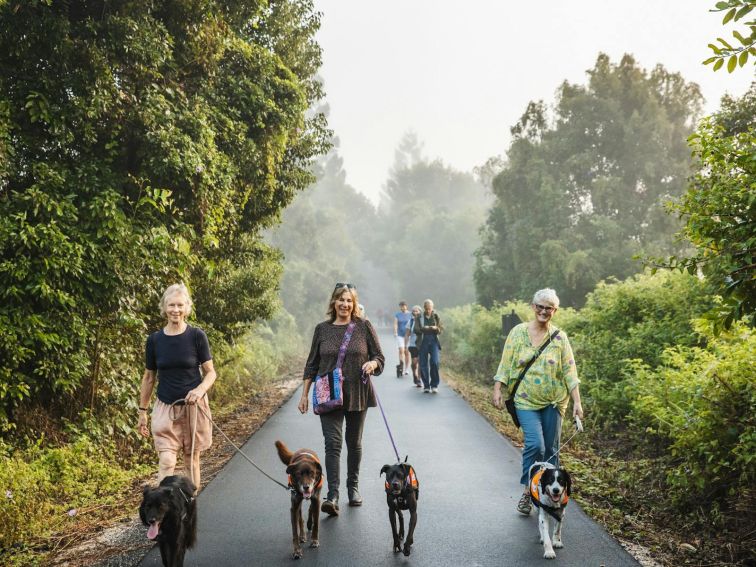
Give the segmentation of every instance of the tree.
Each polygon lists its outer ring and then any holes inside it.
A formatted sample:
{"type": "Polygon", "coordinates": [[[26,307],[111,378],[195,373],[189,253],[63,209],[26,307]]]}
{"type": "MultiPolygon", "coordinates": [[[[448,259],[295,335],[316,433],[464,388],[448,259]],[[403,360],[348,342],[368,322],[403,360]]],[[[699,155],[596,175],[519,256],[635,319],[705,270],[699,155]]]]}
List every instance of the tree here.
{"type": "Polygon", "coordinates": [[[739,99],[724,96],[720,111],[704,119],[688,141],[698,162],[698,170],[687,191],[671,208],[686,221],[680,235],[696,246],[695,254],[671,258],[666,265],[695,273],[700,270],[724,299],[720,307],[712,313],[714,320],[728,328],[744,315],[751,315],[750,324],[756,323],[753,315],[756,310],[756,83],[739,99]]]}
{"type": "Polygon", "coordinates": [[[320,50],[313,38],[320,19],[309,0],[194,2],[183,0],[120,3],[100,1],[6,3],[0,6],[0,155],[4,156],[0,176],[0,423],[21,401],[35,395],[37,402],[73,417],[85,405],[96,411],[133,403],[133,384],[121,378],[134,368],[146,328],[156,326],[156,302],[164,285],[183,279],[192,287],[202,323],[216,339],[235,337],[248,322],[272,312],[278,277],[279,254],[261,241],[260,231],[277,222],[281,210],[310,182],[309,161],[326,143],[323,116],[305,117],[305,111],[321,93],[313,74],[320,63],[320,50]],[[100,395],[118,404],[97,404],[100,395]]]}
{"type": "Polygon", "coordinates": [[[663,204],[670,196],[681,195],[691,166],[686,141],[703,100],[697,86],[685,82],[679,74],[672,74],[659,65],[650,71],[642,70],[629,54],[615,65],[603,53],[589,72],[588,85],[561,84],[552,110],[543,101],[531,102],[514,128],[505,168],[493,180],[494,199],[476,256],[475,281],[478,299],[484,306],[512,299],[529,299],[534,291],[548,286],[557,289],[565,305],[580,305],[599,280],[610,277],[624,278],[642,269],[632,258],[645,251],[670,250],[673,235],[678,226],[665,214],[663,204]]]}
{"type": "MultiPolygon", "coordinates": [[[[710,43],[709,47],[715,55],[703,61],[704,65],[713,64],[713,70],[718,71],[727,60],[727,69],[730,74],[738,67],[744,67],[750,55],[756,56],[756,18],[744,22],[748,29],[745,36],[738,30],[731,32],[737,42],[735,47],[722,37],[716,38],[720,45],[710,43]]],[[[716,7],[712,12],[726,12],[721,24],[725,25],[730,22],[737,22],[752,12],[756,5],[756,0],[728,0],[717,2],[716,7]]]]}

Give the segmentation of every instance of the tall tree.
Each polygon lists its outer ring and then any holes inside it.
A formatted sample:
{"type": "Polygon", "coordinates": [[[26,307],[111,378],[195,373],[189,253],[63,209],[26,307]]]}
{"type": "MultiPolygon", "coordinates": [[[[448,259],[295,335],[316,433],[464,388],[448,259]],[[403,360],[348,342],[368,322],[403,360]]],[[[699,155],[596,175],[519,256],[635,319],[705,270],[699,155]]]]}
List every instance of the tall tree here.
{"type": "Polygon", "coordinates": [[[549,286],[556,288],[567,305],[579,305],[598,280],[613,276],[621,279],[641,269],[632,256],[648,251],[668,250],[677,224],[664,213],[664,201],[682,193],[691,166],[686,141],[703,102],[697,85],[686,83],[679,74],[670,73],[659,65],[649,72],[642,69],[629,54],[615,65],[602,53],[588,75],[588,85],[561,84],[552,112],[542,101],[530,103],[519,122],[513,128],[505,169],[493,180],[494,200],[477,254],[475,281],[479,301],[485,305],[514,298],[527,299],[537,289],[549,286]]]}
{"type": "Polygon", "coordinates": [[[3,3],[0,7],[0,155],[5,156],[0,172],[0,422],[19,401],[33,395],[72,416],[85,404],[94,409],[109,407],[96,401],[100,393],[130,403],[132,385],[122,379],[126,368],[133,368],[146,325],[155,325],[155,306],[162,287],[180,278],[194,289],[203,322],[216,337],[233,337],[245,323],[271,312],[278,276],[278,254],[261,241],[259,231],[275,223],[281,211],[310,180],[309,160],[325,146],[323,117],[305,118],[305,111],[321,93],[314,74],[320,63],[320,50],[313,38],[319,21],[310,0],[230,1],[155,0],[127,2],[89,1],[3,3]]]}

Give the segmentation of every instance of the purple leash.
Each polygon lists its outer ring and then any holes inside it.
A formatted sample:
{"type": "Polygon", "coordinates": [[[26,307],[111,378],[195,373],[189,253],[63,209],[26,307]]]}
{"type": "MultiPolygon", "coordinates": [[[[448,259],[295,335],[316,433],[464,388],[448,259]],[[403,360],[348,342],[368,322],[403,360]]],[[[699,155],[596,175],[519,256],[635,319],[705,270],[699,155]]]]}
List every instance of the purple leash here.
{"type": "Polygon", "coordinates": [[[369,383],[378,404],[380,410],[391,442],[397,458],[397,462],[401,461],[395,442],[379,397],[377,391],[372,382],[369,375],[362,372],[362,379],[363,383],[369,383]]]}

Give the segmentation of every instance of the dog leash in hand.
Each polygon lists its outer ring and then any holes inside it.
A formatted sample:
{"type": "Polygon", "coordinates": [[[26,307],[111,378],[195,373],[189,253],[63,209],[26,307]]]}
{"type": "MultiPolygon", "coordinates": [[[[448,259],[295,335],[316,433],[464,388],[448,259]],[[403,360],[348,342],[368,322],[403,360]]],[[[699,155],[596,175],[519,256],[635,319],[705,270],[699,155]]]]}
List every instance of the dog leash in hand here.
{"type": "Polygon", "coordinates": [[[548,462],[553,459],[559,455],[563,447],[567,445],[577,434],[583,432],[583,426],[580,419],[577,415],[573,417],[576,430],[564,443],[560,443],[560,446],[556,453],[555,453],[548,459],[544,462],[548,462]]]}
{"type": "Polygon", "coordinates": [[[401,462],[401,460],[390,428],[381,402],[376,389],[373,383],[370,379],[370,375],[363,372],[362,375],[362,379],[363,383],[369,383],[378,404],[380,410],[392,445],[397,459],[397,462],[401,462]]]}
{"type": "MultiPolygon", "coordinates": [[[[237,452],[261,473],[274,482],[288,491],[293,491],[293,488],[286,485],[277,480],[262,469],[239,448],[212,419],[202,407],[196,404],[197,407],[237,452]]],[[[186,405],[186,399],[181,399],[171,404],[171,410],[175,404],[181,405],[186,405]]],[[[195,420],[195,428],[193,432],[193,439],[196,434],[196,418],[195,420]]]]}

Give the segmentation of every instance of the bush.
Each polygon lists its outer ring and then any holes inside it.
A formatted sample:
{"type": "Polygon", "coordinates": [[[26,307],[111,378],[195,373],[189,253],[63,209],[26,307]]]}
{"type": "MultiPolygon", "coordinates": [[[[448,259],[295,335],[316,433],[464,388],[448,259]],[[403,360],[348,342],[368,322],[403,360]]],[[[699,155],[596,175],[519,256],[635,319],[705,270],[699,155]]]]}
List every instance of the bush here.
{"type": "Polygon", "coordinates": [[[652,368],[659,364],[665,348],[672,345],[687,346],[703,345],[705,341],[693,328],[691,321],[711,308],[714,302],[703,282],[697,278],[683,273],[659,272],[653,275],[641,273],[622,282],[603,282],[588,296],[586,305],[577,315],[564,319],[564,327],[570,337],[582,382],[581,393],[586,399],[585,405],[597,425],[608,427],[622,422],[629,412],[632,392],[628,392],[628,376],[632,374],[632,365],[628,364],[628,359],[639,359],[652,368]]]}
{"type": "Polygon", "coordinates": [[[665,349],[661,357],[661,365],[655,368],[639,360],[633,361],[628,391],[635,392],[631,399],[631,419],[650,435],[658,436],[669,444],[668,455],[670,464],[665,471],[671,498],[678,503],[708,503],[746,493],[756,480],[756,473],[753,466],[756,458],[756,332],[741,323],[733,328],[732,332],[716,337],[701,322],[695,329],[707,338],[707,348],[675,346],[665,349]]]}
{"type": "Polygon", "coordinates": [[[82,437],[64,448],[43,448],[40,443],[22,452],[18,451],[11,453],[9,447],[3,447],[3,454],[0,458],[0,525],[4,526],[0,534],[0,563],[7,564],[11,561],[11,548],[15,555],[22,545],[41,540],[60,529],[84,508],[95,503],[101,505],[115,502],[120,494],[129,487],[134,474],[147,471],[133,466],[119,464],[114,446],[104,443],[96,444],[87,437],[82,437]]]}

